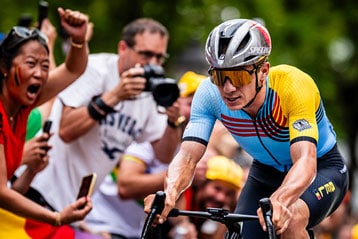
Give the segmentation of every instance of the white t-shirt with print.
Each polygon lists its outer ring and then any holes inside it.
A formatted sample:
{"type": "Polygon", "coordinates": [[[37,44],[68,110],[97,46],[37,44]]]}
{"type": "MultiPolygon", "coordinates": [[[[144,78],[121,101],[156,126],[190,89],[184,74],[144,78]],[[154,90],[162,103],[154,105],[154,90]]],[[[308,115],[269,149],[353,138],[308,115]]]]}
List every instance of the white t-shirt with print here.
{"type": "MultiPolygon", "coordinates": [[[[140,238],[143,226],[146,216],[142,204],[144,202],[131,199],[122,200],[118,195],[117,184],[109,174],[101,185],[99,190],[95,192],[92,198],[93,208],[91,212],[86,216],[85,221],[87,225],[92,230],[96,232],[103,231],[121,235],[130,238],[140,238]]],[[[168,165],[162,163],[156,159],[152,146],[149,142],[139,143],[140,144],[134,142],[129,147],[125,153],[133,156],[142,161],[147,166],[147,173],[156,173],[161,172],[167,169],[168,165]]]]}
{"type": "MultiPolygon", "coordinates": [[[[67,205],[75,201],[82,177],[94,172],[97,174],[96,191],[105,177],[115,166],[125,150],[134,141],[143,142],[147,141],[151,142],[160,138],[164,132],[167,116],[157,112],[157,106],[150,92],[143,92],[136,99],[123,101],[114,107],[117,111],[108,115],[86,133],[77,139],[69,143],[64,142],[57,136],[62,109],[62,103],[67,106],[76,107],[87,106],[94,96],[99,95],[113,88],[120,80],[118,72],[118,55],[102,53],[90,55],[86,70],[81,77],[63,91],[55,101],[50,117],[53,121],[53,126],[51,130],[54,134],[49,142],[54,147],[49,151],[50,161],[48,166],[36,176],[31,186],[38,190],[56,210],[61,210],[67,205]]],[[[76,120],[81,121],[81,117],[76,120]]]]}

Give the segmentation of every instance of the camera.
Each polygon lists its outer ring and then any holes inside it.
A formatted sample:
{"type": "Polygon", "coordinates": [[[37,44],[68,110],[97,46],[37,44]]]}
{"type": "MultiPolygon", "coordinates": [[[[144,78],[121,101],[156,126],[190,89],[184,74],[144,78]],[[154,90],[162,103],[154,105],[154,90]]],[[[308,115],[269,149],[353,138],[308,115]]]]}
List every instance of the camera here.
{"type": "Polygon", "coordinates": [[[166,78],[164,68],[158,65],[150,64],[144,66],[144,77],[146,80],[146,85],[144,91],[148,91],[152,92],[154,99],[158,105],[165,107],[171,106],[178,98],[180,93],[179,88],[175,80],[170,78],[166,78]]]}

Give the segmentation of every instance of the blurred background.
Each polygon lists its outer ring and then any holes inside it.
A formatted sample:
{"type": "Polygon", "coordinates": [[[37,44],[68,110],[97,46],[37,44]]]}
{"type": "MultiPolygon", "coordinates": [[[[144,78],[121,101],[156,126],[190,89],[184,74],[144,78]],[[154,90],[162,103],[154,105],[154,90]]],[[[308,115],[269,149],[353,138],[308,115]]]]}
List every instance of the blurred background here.
{"type": "MultiPolygon", "coordinates": [[[[89,45],[92,53],[101,52],[111,52],[116,53],[117,44],[121,36],[121,30],[130,21],[139,17],[151,17],[163,23],[168,29],[170,33],[169,52],[170,58],[165,67],[167,76],[177,79],[186,71],[191,70],[207,75],[208,66],[204,57],[204,47],[207,36],[213,27],[225,20],[236,18],[247,18],[259,20],[266,25],[270,32],[273,44],[272,53],[270,57],[271,65],[284,64],[291,64],[297,66],[311,75],[317,83],[323,97],[328,114],[335,128],[340,145],[349,165],[351,180],[353,210],[358,211],[358,205],[356,185],[357,164],[358,100],[358,55],[357,51],[358,35],[358,0],[319,0],[315,1],[307,0],[238,0],[132,0],[128,1],[112,0],[83,0],[79,1],[49,0],[49,19],[57,27],[58,33],[55,56],[57,62],[62,62],[64,57],[61,46],[61,35],[57,11],[57,7],[76,9],[88,14],[94,25],[94,33],[89,45]]],[[[38,17],[37,11],[38,1],[32,0],[0,0],[0,32],[5,33],[22,18],[30,18],[34,25],[38,17]]]]}

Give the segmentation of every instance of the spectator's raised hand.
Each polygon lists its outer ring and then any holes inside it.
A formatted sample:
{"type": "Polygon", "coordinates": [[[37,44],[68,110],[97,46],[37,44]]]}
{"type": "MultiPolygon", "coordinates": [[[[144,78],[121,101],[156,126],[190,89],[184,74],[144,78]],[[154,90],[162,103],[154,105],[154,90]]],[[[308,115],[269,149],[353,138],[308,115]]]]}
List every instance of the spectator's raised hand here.
{"type": "Polygon", "coordinates": [[[86,35],[88,20],[89,20],[88,16],[78,11],[73,11],[69,9],[64,10],[63,8],[58,8],[58,12],[60,16],[62,26],[72,39],[73,42],[79,43],[83,43],[86,39],[86,35]]]}
{"type": "Polygon", "coordinates": [[[91,197],[82,197],[75,202],[69,205],[62,210],[59,214],[58,222],[61,222],[58,224],[69,224],[73,222],[83,220],[88,213],[92,210],[92,202],[90,198],[91,197]]]}

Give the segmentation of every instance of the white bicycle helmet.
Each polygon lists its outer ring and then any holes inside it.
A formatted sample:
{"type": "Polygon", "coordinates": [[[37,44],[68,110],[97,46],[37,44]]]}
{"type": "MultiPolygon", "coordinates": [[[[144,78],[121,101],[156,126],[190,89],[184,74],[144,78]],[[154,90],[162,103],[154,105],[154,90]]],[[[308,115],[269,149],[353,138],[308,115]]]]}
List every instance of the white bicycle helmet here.
{"type": "Polygon", "coordinates": [[[269,33],[265,27],[255,21],[246,19],[232,19],[224,22],[213,29],[209,35],[206,44],[206,58],[209,64],[214,68],[231,68],[249,65],[258,63],[264,57],[268,57],[271,51],[271,41],[269,33]]]}

